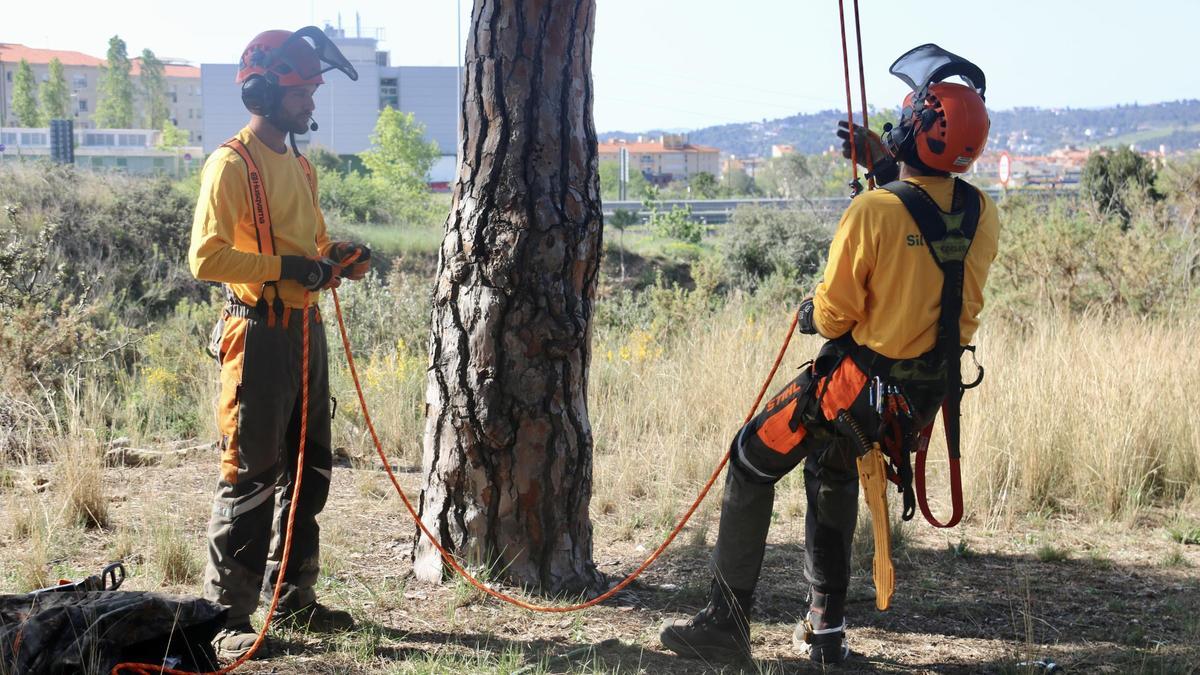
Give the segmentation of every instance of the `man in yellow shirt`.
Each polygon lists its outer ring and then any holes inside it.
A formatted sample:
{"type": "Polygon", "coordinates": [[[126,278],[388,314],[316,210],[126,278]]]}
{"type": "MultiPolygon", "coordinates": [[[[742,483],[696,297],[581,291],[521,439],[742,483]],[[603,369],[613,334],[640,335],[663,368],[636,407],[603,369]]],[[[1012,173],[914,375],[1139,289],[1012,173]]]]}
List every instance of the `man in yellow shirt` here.
{"type": "Polygon", "coordinates": [[[856,197],[843,215],[832,243],[824,276],[813,297],[802,302],[798,330],[829,339],[814,361],[734,437],[712,567],[714,578],[708,606],[691,619],[668,622],[659,635],[664,646],[685,656],[713,659],[750,655],[748,614],[761,568],[774,500],[774,483],[803,462],[807,500],[805,577],[810,586],[809,611],[794,633],[793,644],[821,664],[841,663],[849,654],[845,639],[845,607],[858,502],[858,459],[876,442],[883,442],[891,456],[890,477],[905,490],[906,518],[913,512],[912,472],[907,458],[920,430],[930,423],[945,400],[948,426],[957,429],[957,400],[962,392],[958,361],[978,326],[988,268],[996,254],[1000,220],[993,200],[952,175],[966,171],[983,150],[990,126],[983,100],[984,75],[976,66],[933,45],[922,45],[900,57],[890,70],[914,89],[906,100],[898,128],[870,141],[855,134],[876,173],[888,185],[856,197]],[[940,81],[956,74],[970,86],[940,81]]]}
{"type": "Polygon", "coordinates": [[[251,118],[248,125],[206,160],[192,231],[188,265],[198,279],[224,283],[228,301],[214,335],[213,351],[221,365],[221,389],[218,410],[222,467],[209,527],[209,557],[203,584],[203,596],[228,607],[227,622],[213,644],[222,658],[235,658],[248,651],[257,637],[249,621],[261,595],[269,601],[277,580],[295,479],[303,401],[301,368],[308,368],[306,457],[289,561],[281,593],[278,619],[318,630],[343,630],[354,626],[350,614],[318,604],[313,588],[319,572],[317,516],[323,508],[329,491],[332,461],[326,339],[316,303],[321,290],[339,285],[342,278],[361,279],[368,269],[369,251],[361,245],[330,241],[318,202],[315,173],[296,148],[294,135],[315,128],[313,93],[323,81],[322,73],[336,67],[355,80],[358,75],[318,28],[308,27],[295,32],[267,31],[254,38],[243,53],[237,80],[251,118]],[[311,335],[308,364],[302,363],[304,323],[311,335]]]}

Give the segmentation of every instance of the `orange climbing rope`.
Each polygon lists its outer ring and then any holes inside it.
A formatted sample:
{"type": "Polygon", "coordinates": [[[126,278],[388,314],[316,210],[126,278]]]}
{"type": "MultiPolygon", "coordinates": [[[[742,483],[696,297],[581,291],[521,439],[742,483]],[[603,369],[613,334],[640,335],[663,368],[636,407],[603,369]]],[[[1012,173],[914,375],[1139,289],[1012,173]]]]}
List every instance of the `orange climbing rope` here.
{"type": "MultiPolygon", "coordinates": [[[[854,0],[853,5],[859,75],[862,126],[865,130],[869,130],[867,102],[866,98],[865,75],[862,51],[862,40],[858,4],[858,0],[854,0]]],[[[868,147],[866,166],[868,170],[868,191],[876,188],[875,178],[873,174],[874,170],[873,156],[868,147]]]]}
{"type": "MultiPolygon", "coordinates": [[[[707,495],[729,461],[731,452],[726,452],[687,511],[665,539],[636,569],[619,583],[602,594],[583,603],[564,606],[536,605],[494,589],[480,581],[468,571],[441,545],[420,518],[396,477],[374,427],[357,372],[337,290],[332,289],[339,330],[348,364],[368,429],[384,468],[407,510],[421,531],[449,565],[474,587],[500,600],[528,610],[551,613],[568,613],[588,608],[609,599],[629,585],[657,560],[678,535],[707,495]]],[[[303,349],[302,388],[302,410],[295,482],[288,517],[282,558],[270,606],[263,626],[250,650],[228,666],[202,675],[226,675],[252,659],[263,643],[277,607],[290,555],[295,514],[299,502],[305,455],[308,416],[309,382],[309,333],[308,314],[310,308],[306,294],[302,320],[303,349]]],[[[793,316],[782,346],[743,423],[748,423],[758,408],[785,355],[798,322],[798,310],[793,316]]],[[[125,662],[114,665],[110,675],[129,673],[135,675],[197,675],[193,672],[174,669],[158,664],[125,662]]]]}
{"type": "MultiPolygon", "coordinates": [[[[567,613],[589,608],[612,597],[630,584],[655,562],[681,531],[708,493],[730,459],[731,453],[727,451],[692,504],[662,543],[630,574],[619,583],[600,595],[582,603],[562,606],[540,605],[531,603],[492,588],[480,581],[462,566],[438,541],[422,521],[396,478],[372,422],[355,365],[338,295],[335,289],[333,295],[338,324],[347,360],[366,424],[384,468],[401,500],[420,530],[451,568],[477,589],[500,600],[527,610],[550,613],[567,613]]],[[[772,367],[743,423],[749,422],[762,400],[785,354],[796,328],[799,316],[798,310],[792,320],[785,339],[772,367]]]]}
{"type": "MultiPolygon", "coordinates": [[[[850,160],[852,167],[852,179],[851,183],[852,197],[857,195],[861,189],[858,176],[858,145],[855,132],[856,125],[854,119],[848,45],[844,4],[844,0],[839,0],[839,14],[843,60],[850,153],[850,160]]],[[[854,19],[861,106],[862,125],[863,130],[869,130],[864,68],[862,52],[862,43],[860,17],[857,0],[853,0],[854,19]]],[[[867,149],[866,165],[868,169],[868,189],[873,190],[876,186],[873,174],[874,165],[868,142],[867,149]]]]}

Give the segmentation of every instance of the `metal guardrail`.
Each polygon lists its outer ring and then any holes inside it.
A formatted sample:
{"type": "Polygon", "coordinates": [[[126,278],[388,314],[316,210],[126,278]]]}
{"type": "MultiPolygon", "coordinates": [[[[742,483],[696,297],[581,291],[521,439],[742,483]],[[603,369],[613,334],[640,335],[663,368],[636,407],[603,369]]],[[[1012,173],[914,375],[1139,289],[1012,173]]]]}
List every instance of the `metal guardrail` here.
{"type": "MultiPolygon", "coordinates": [[[[661,211],[669,211],[675,208],[690,208],[694,220],[712,225],[728,223],[735,209],[744,206],[756,206],[770,208],[796,208],[827,216],[839,216],[851,202],[848,197],[823,197],[808,199],[751,198],[737,199],[695,200],[659,200],[653,204],[661,211]]],[[[609,218],[618,210],[633,212],[643,223],[649,217],[644,202],[631,200],[619,201],[603,201],[602,210],[604,217],[609,218]]],[[[1023,194],[1044,197],[1061,193],[1045,190],[1019,190],[1023,194]]],[[[985,192],[994,199],[1000,199],[1003,191],[997,188],[984,188],[985,192]]]]}

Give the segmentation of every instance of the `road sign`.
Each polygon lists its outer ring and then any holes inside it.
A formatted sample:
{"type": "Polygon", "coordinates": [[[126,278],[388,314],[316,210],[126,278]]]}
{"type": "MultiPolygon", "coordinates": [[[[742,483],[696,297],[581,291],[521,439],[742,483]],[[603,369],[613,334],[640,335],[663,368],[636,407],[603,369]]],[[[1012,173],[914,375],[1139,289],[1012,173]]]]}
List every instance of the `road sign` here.
{"type": "Polygon", "coordinates": [[[1011,178],[1011,158],[1007,152],[1002,152],[999,158],[998,165],[998,169],[999,179],[1002,185],[1006,188],[1011,178]]]}
{"type": "Polygon", "coordinates": [[[0,143],[0,153],[1,153],[5,152],[6,148],[6,147],[4,144],[0,143]]]}
{"type": "Polygon", "coordinates": [[[185,153],[183,157],[184,161],[191,161],[192,157],[191,153],[185,153]]]}

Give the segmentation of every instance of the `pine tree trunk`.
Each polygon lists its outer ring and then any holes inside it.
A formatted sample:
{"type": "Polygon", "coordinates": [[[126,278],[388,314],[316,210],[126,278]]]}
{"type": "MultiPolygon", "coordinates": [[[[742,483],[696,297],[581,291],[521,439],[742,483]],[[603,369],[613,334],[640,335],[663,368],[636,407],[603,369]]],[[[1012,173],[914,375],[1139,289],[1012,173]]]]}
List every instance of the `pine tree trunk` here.
{"type": "MultiPolygon", "coordinates": [[[[466,54],[462,117],[462,157],[440,254],[432,320],[423,467],[425,478],[420,504],[422,519],[448,550],[472,563],[483,564],[513,583],[552,593],[591,589],[601,581],[592,561],[592,530],[588,511],[591,494],[592,438],[587,405],[587,384],[594,299],[602,241],[597,142],[592,116],[591,58],[595,0],[476,0],[466,54]]],[[[437,552],[423,536],[413,551],[417,578],[436,582],[446,572],[437,552]]]]}

